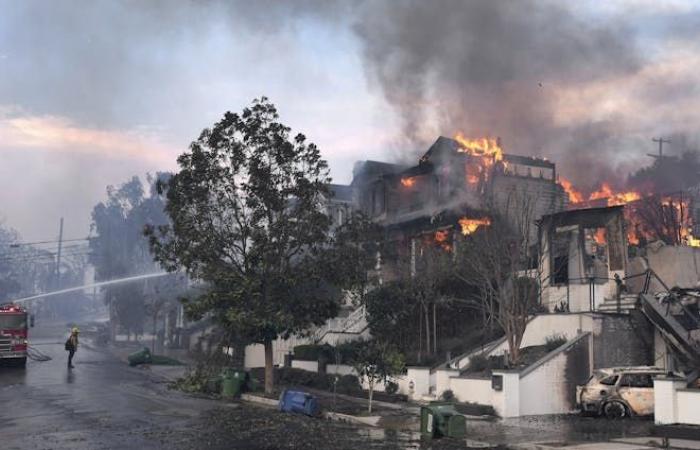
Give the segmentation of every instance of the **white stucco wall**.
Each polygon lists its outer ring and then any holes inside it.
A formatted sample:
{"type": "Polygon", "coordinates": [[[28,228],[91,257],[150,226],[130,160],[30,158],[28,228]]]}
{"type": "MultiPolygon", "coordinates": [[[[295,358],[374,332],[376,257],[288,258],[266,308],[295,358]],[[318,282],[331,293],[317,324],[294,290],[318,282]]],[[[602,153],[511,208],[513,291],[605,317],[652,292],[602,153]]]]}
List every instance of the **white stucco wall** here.
{"type": "MultiPolygon", "coordinates": [[[[649,267],[656,272],[666,285],[670,287],[677,286],[685,288],[697,287],[698,282],[700,278],[700,249],[692,247],[670,246],[661,246],[655,249],[653,245],[647,248],[647,259],[649,267]]],[[[659,291],[661,289],[657,282],[653,279],[652,284],[652,291],[659,291]]]]}
{"type": "Polygon", "coordinates": [[[654,419],[656,424],[661,425],[684,423],[700,425],[700,411],[697,407],[700,401],[700,390],[691,391],[685,390],[686,383],[684,379],[659,377],[654,380],[654,419]]]}
{"type": "Polygon", "coordinates": [[[676,391],[677,399],[677,422],[683,424],[700,425],[700,390],[694,389],[681,389],[676,391]]]}
{"type": "MultiPolygon", "coordinates": [[[[541,314],[534,317],[528,324],[524,333],[521,348],[525,347],[545,344],[548,337],[555,335],[563,335],[568,340],[572,339],[581,333],[590,332],[594,331],[595,323],[591,314],[587,313],[558,313],[556,314],[541,314]]],[[[491,348],[487,346],[486,355],[497,355],[502,354],[508,351],[508,345],[505,340],[491,348]]],[[[469,354],[465,355],[457,360],[457,367],[463,369],[467,367],[472,356],[481,352],[478,350],[469,354]]]]}
{"type": "Polygon", "coordinates": [[[332,375],[336,375],[336,374],[341,376],[346,375],[356,375],[356,371],[354,370],[352,366],[340,364],[341,365],[331,364],[327,364],[326,369],[326,373],[332,375]]]}
{"type": "Polygon", "coordinates": [[[454,377],[449,379],[450,383],[450,387],[457,400],[461,402],[469,402],[484,405],[493,405],[493,391],[491,387],[491,378],[466,378],[454,377]]]}
{"type": "Polygon", "coordinates": [[[502,391],[492,390],[492,405],[497,414],[503,418],[518,417],[520,415],[520,376],[518,372],[504,371],[494,371],[493,376],[502,376],[502,391]]]}
{"type": "Polygon", "coordinates": [[[568,357],[566,351],[557,355],[520,379],[520,387],[519,391],[520,399],[520,408],[519,412],[521,416],[534,415],[567,413],[571,412],[570,402],[567,398],[565,369],[568,357]]]}
{"type": "MultiPolygon", "coordinates": [[[[418,400],[424,396],[429,394],[430,388],[430,369],[426,367],[407,367],[407,375],[405,376],[406,394],[411,395],[411,399],[418,400]],[[413,395],[409,393],[408,385],[412,380],[414,384],[413,395]]],[[[400,383],[400,388],[404,384],[400,383]]]]}
{"type": "Polygon", "coordinates": [[[292,360],[291,364],[292,368],[296,368],[312,372],[318,372],[318,361],[292,360]]]}
{"type": "Polygon", "coordinates": [[[459,376],[460,371],[453,369],[438,369],[433,372],[434,380],[434,393],[438,398],[447,390],[451,390],[451,377],[455,377],[459,376]]]}
{"type": "MultiPolygon", "coordinates": [[[[297,337],[293,336],[286,340],[280,339],[273,341],[273,365],[280,366],[284,365],[284,356],[287,354],[292,352],[294,347],[300,345],[307,344],[310,342],[308,338],[297,337]]],[[[264,346],[261,344],[253,344],[245,347],[245,353],[244,362],[245,368],[265,367],[264,350],[264,346]]]]}

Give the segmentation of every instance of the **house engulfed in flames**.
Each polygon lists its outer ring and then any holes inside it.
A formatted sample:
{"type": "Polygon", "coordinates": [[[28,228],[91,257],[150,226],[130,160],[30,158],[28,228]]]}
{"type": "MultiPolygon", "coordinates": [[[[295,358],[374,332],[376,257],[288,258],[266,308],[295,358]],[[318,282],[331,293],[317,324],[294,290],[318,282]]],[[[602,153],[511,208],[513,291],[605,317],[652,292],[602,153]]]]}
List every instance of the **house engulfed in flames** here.
{"type": "Polygon", "coordinates": [[[491,214],[509,212],[528,204],[532,220],[563,210],[566,204],[566,193],[558,183],[555,164],[544,159],[507,154],[503,150],[498,139],[491,138],[469,139],[458,133],[454,139],[439,137],[419,160],[417,165],[410,167],[371,161],[357,162],[354,172],[353,187],[356,207],[387,230],[390,239],[411,247],[411,240],[419,236],[428,236],[439,245],[449,249],[456,232],[466,235],[491,224],[491,214]],[[513,198],[515,193],[527,195],[527,200],[513,198]]]}

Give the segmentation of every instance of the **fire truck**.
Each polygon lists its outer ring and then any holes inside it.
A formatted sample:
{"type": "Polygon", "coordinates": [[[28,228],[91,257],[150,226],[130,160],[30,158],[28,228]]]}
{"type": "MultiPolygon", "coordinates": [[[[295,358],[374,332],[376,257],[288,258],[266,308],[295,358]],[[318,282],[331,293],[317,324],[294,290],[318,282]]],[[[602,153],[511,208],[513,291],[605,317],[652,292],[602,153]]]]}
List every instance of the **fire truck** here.
{"type": "Polygon", "coordinates": [[[27,357],[27,345],[29,314],[25,309],[18,305],[10,303],[8,304],[0,305],[0,361],[4,361],[13,362],[21,366],[26,365],[27,357]]]}

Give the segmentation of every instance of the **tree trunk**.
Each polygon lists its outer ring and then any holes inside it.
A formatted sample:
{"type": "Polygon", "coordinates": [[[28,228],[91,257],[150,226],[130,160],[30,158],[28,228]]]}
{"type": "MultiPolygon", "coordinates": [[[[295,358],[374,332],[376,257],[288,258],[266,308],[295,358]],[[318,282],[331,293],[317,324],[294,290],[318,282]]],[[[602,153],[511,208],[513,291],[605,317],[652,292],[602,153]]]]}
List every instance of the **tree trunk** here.
{"type": "Polygon", "coordinates": [[[437,354],[438,349],[437,342],[437,329],[436,308],[436,303],[433,303],[433,340],[434,354],[437,354]]]}
{"type": "Polygon", "coordinates": [[[273,343],[271,339],[267,338],[264,341],[265,365],[265,394],[272,394],[274,390],[274,378],[273,355],[273,343]]]}
{"type": "Polygon", "coordinates": [[[432,354],[431,342],[430,319],[429,314],[429,310],[427,305],[424,305],[425,318],[426,338],[426,354],[428,355],[432,354]]]}
{"type": "Polygon", "coordinates": [[[422,309],[418,307],[419,329],[419,333],[418,352],[417,357],[418,363],[421,363],[422,351],[422,309]]]}
{"type": "Polygon", "coordinates": [[[372,405],[374,386],[374,379],[369,377],[368,378],[368,396],[369,402],[368,409],[368,413],[372,414],[372,405]]]}

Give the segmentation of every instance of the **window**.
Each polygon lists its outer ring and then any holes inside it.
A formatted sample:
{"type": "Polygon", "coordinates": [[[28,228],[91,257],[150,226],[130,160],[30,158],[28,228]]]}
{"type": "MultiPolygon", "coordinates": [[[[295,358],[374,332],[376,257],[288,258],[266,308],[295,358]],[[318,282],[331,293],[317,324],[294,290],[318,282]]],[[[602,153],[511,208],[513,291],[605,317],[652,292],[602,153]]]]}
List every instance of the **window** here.
{"type": "Polygon", "coordinates": [[[623,375],[620,385],[622,387],[650,388],[653,387],[653,382],[652,378],[650,374],[641,373],[639,374],[627,374],[623,375]]]}
{"type": "Polygon", "coordinates": [[[612,376],[610,376],[606,378],[605,378],[599,382],[601,384],[611,386],[615,385],[618,379],[618,376],[616,375],[612,376]]]}

